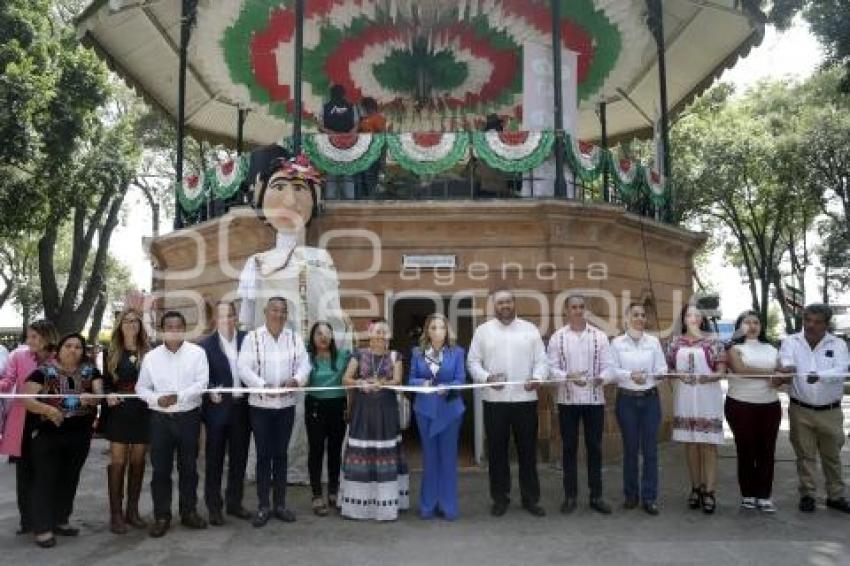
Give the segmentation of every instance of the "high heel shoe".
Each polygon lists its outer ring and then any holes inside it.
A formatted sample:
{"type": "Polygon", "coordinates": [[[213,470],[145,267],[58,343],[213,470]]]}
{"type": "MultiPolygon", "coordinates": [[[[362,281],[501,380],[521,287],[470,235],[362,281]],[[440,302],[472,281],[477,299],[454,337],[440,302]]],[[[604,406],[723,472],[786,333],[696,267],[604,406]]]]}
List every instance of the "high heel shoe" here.
{"type": "Polygon", "coordinates": [[[714,491],[707,491],[703,490],[701,493],[701,503],[702,509],[705,514],[714,514],[716,507],[716,500],[714,491]]]}
{"type": "Polygon", "coordinates": [[[701,487],[692,487],[691,493],[688,498],[688,506],[691,510],[695,510],[700,508],[702,504],[701,496],[702,492],[701,487]]]}

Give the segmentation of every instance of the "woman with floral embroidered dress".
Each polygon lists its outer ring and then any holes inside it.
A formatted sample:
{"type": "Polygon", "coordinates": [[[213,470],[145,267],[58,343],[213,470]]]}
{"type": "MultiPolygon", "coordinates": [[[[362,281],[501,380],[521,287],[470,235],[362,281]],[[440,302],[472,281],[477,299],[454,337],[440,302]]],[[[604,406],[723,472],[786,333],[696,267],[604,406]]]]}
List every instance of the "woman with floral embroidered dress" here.
{"type": "Polygon", "coordinates": [[[382,521],[397,519],[399,511],[409,508],[409,476],[403,456],[398,403],[395,391],[381,386],[402,385],[402,363],[400,354],[389,349],[389,327],[384,319],[376,319],[369,324],[369,348],[359,349],[350,361],[342,383],[347,386],[359,386],[352,396],[351,419],[343,460],[343,480],[341,488],[341,512],[344,517],[355,519],[370,519],[382,521]]]}
{"type": "Polygon", "coordinates": [[[709,332],[708,320],[698,308],[688,304],[682,311],[680,320],[682,333],[673,339],[668,348],[668,364],[679,377],[675,392],[673,430],[673,440],[684,443],[688,468],[692,487],[688,502],[690,509],[701,509],[708,514],[714,513],[716,506],[715,490],[717,470],[717,446],[723,443],[723,394],[719,381],[725,372],[726,362],[724,345],[709,332]]]}

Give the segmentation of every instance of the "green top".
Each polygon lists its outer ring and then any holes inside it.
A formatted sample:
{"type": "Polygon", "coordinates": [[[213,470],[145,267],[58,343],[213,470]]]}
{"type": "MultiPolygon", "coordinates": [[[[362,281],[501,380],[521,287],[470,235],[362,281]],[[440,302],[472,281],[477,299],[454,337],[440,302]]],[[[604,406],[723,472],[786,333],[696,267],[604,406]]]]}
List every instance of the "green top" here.
{"type": "MultiPolygon", "coordinates": [[[[342,379],[352,354],[346,350],[339,350],[337,353],[337,369],[334,370],[330,359],[314,358],[311,361],[313,362],[309,382],[309,386],[314,387],[321,387],[338,386],[342,385],[342,379]]],[[[333,399],[345,397],[346,393],[345,389],[335,389],[337,390],[317,391],[307,393],[313,397],[319,399],[333,399]]]]}

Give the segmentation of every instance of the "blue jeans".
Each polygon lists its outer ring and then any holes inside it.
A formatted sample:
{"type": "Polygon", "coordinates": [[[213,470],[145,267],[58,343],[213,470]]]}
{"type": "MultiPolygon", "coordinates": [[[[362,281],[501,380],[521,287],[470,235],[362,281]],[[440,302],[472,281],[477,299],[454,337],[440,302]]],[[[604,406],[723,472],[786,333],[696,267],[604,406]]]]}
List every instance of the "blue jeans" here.
{"type": "Polygon", "coordinates": [[[618,393],[616,404],[616,414],[621,431],[623,444],[623,469],[624,497],[628,501],[656,502],[658,494],[658,461],[657,438],[661,417],[660,403],[657,393],[639,397],[618,393]],[[639,454],[643,454],[643,471],[639,489],[639,454]]]}

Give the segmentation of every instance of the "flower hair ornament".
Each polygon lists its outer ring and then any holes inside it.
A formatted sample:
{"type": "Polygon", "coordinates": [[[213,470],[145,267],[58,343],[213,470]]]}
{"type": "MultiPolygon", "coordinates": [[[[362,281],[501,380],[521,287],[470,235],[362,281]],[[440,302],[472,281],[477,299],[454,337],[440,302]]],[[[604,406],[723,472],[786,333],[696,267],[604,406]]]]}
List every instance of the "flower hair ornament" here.
{"type": "Polygon", "coordinates": [[[249,167],[243,187],[243,191],[247,194],[248,201],[256,211],[261,220],[266,220],[263,211],[263,203],[269,182],[274,175],[291,181],[302,180],[310,189],[313,197],[314,213],[318,210],[320,200],[319,196],[322,179],[322,175],[312,164],[306,155],[302,154],[294,157],[284,147],[275,144],[259,148],[252,152],[249,163],[249,167]]]}

